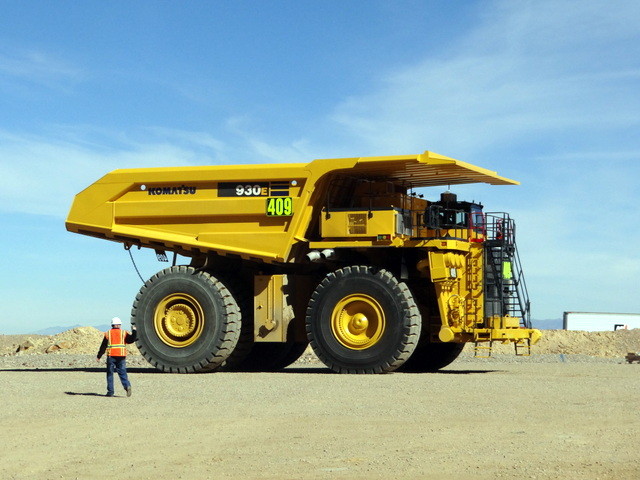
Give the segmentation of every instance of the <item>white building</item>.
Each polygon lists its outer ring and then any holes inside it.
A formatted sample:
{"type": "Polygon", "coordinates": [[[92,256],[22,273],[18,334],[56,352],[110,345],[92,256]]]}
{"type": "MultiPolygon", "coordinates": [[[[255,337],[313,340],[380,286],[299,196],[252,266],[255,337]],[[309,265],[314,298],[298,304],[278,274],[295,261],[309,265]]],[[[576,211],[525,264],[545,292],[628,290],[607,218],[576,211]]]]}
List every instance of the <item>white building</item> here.
{"type": "Polygon", "coordinates": [[[621,329],[629,329],[640,328],[640,314],[622,313],[579,312],[564,312],[563,317],[563,329],[568,330],[597,331],[611,331],[621,329]]]}

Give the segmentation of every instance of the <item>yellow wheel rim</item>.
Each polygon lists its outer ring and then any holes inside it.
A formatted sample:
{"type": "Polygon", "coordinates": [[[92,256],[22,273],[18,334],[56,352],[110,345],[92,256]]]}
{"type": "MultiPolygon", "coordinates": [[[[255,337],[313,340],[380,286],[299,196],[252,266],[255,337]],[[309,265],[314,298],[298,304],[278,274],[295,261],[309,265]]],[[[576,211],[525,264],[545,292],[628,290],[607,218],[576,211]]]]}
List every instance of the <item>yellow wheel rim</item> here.
{"type": "Polygon", "coordinates": [[[334,307],[331,318],[331,328],[334,336],[341,345],[353,350],[364,350],[378,343],[385,330],[385,317],[383,309],[375,299],[363,294],[356,294],[345,297],[334,307]]]}
{"type": "Polygon", "coordinates": [[[191,296],[183,293],[176,293],[167,296],[160,301],[156,307],[154,314],[154,326],[157,334],[164,343],[170,346],[180,348],[188,346],[194,343],[201,335],[204,327],[205,319],[203,310],[199,302],[191,296]]]}

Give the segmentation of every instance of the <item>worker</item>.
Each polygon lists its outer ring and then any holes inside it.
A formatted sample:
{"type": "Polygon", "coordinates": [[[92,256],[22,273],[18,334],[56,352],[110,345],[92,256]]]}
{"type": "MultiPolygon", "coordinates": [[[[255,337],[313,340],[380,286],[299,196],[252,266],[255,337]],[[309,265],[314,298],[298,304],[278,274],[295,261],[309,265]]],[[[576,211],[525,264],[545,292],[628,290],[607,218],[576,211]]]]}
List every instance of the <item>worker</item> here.
{"type": "Polygon", "coordinates": [[[119,317],[114,317],[111,322],[111,329],[104,334],[104,338],[97,355],[97,360],[99,363],[103,354],[107,351],[107,392],[106,397],[114,397],[114,387],[113,372],[117,372],[123,387],[126,391],[128,398],[132,394],[131,385],[126,372],[126,344],[132,344],[136,339],[137,333],[134,327],[131,334],[121,328],[122,323],[119,317]]]}

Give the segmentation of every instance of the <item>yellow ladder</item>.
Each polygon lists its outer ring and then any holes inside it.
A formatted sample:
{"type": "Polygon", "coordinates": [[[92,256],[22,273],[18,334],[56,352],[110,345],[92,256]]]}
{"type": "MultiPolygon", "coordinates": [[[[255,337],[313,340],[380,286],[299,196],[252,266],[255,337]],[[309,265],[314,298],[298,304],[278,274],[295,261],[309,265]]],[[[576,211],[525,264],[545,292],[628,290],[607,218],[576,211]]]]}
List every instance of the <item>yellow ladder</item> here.
{"type": "Polygon", "coordinates": [[[515,351],[516,356],[531,356],[531,345],[530,338],[526,339],[521,339],[514,343],[515,351]]]}
{"type": "Polygon", "coordinates": [[[474,357],[479,358],[487,358],[491,357],[492,353],[492,346],[493,342],[491,339],[491,333],[487,332],[475,332],[474,336],[475,338],[474,353],[474,357]]]}
{"type": "Polygon", "coordinates": [[[492,355],[492,342],[475,342],[474,351],[474,358],[490,358],[492,355]]]}

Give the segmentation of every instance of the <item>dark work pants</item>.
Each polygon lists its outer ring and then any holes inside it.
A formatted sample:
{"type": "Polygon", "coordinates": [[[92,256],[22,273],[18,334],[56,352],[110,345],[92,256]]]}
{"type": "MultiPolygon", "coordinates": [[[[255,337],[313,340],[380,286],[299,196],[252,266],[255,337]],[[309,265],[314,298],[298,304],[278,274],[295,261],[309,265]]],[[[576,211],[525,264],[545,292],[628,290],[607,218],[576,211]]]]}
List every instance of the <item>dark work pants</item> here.
{"type": "Polygon", "coordinates": [[[121,357],[107,356],[107,395],[114,395],[114,371],[117,372],[123,387],[126,390],[130,385],[126,370],[126,357],[121,357]]]}

